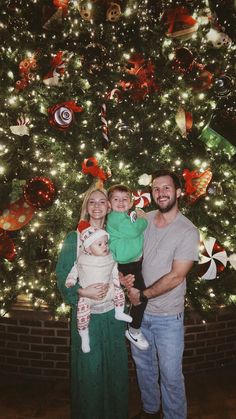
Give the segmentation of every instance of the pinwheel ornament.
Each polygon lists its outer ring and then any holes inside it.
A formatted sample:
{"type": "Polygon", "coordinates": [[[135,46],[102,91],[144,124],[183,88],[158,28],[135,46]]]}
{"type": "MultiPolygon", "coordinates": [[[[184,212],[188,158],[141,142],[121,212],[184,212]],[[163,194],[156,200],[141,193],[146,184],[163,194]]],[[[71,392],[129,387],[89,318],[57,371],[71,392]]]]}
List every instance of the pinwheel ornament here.
{"type": "Polygon", "coordinates": [[[215,279],[218,274],[224,270],[227,264],[228,259],[226,251],[222,248],[215,238],[210,237],[203,241],[204,248],[200,256],[199,268],[200,271],[199,276],[203,279],[210,280],[215,279]]]}
{"type": "Polygon", "coordinates": [[[134,206],[138,208],[143,208],[147,207],[150,203],[151,201],[151,197],[150,193],[144,192],[138,190],[138,191],[133,192],[134,206]]]}

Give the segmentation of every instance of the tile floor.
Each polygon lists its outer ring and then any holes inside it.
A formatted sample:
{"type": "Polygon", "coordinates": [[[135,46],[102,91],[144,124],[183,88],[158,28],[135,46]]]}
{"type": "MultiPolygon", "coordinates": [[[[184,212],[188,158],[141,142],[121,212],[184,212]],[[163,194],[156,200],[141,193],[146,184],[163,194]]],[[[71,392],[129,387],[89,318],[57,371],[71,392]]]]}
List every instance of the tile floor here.
{"type": "MultiPolygon", "coordinates": [[[[69,403],[68,386],[62,383],[58,380],[57,382],[22,379],[4,376],[0,375],[0,419],[69,419],[69,403]]],[[[186,386],[188,401],[188,419],[236,419],[236,365],[232,367],[225,367],[217,370],[188,374],[186,377],[186,386]]],[[[134,384],[130,390],[130,418],[138,412],[140,408],[140,399],[138,389],[134,384]]]]}

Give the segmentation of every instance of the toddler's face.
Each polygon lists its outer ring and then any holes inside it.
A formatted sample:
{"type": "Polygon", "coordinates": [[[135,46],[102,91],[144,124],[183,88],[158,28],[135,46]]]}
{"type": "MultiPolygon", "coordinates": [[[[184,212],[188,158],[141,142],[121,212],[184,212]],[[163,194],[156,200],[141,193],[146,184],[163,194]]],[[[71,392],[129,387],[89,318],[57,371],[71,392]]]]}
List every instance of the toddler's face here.
{"type": "Polygon", "coordinates": [[[87,249],[87,251],[91,254],[95,256],[103,256],[108,255],[109,251],[108,244],[108,239],[107,235],[105,235],[103,236],[92,243],[87,249]]]}
{"type": "Polygon", "coordinates": [[[129,193],[128,192],[120,191],[114,191],[112,194],[111,199],[110,197],[111,209],[114,211],[121,212],[125,212],[129,210],[132,206],[132,204],[129,193]]]}

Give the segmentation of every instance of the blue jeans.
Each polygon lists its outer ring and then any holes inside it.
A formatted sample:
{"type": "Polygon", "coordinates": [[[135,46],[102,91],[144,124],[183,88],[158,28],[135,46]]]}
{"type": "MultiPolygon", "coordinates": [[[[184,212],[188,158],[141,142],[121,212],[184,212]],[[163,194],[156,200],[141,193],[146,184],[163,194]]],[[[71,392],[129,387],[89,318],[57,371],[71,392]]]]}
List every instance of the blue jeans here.
{"type": "Polygon", "coordinates": [[[145,314],[143,319],[141,328],[144,335],[148,341],[150,346],[146,351],[139,350],[138,348],[131,344],[132,355],[136,365],[139,388],[140,388],[143,408],[147,413],[156,413],[160,408],[161,403],[165,419],[186,419],[187,413],[184,379],[182,371],[182,361],[184,346],[184,337],[183,312],[177,315],[151,315],[145,314]]]}

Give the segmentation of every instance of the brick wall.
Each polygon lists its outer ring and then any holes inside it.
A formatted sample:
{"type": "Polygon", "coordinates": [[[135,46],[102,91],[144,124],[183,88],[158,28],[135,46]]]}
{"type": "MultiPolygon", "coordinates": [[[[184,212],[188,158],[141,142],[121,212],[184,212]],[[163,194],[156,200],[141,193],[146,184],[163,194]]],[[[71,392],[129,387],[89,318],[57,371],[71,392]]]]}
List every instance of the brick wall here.
{"type": "MultiPolygon", "coordinates": [[[[33,376],[43,378],[55,378],[60,377],[66,379],[69,377],[69,345],[70,341],[69,332],[69,323],[67,320],[59,321],[52,320],[47,312],[17,311],[11,313],[10,317],[4,317],[0,318],[0,371],[9,374],[14,374],[25,376],[33,376]]],[[[221,310],[219,314],[215,315],[211,320],[204,323],[196,314],[192,313],[185,322],[186,326],[184,364],[184,370],[186,373],[219,367],[225,365],[236,365],[236,324],[235,311],[225,310],[221,310]]],[[[129,355],[129,369],[130,381],[135,380],[135,371],[133,363],[129,355]]]]}

